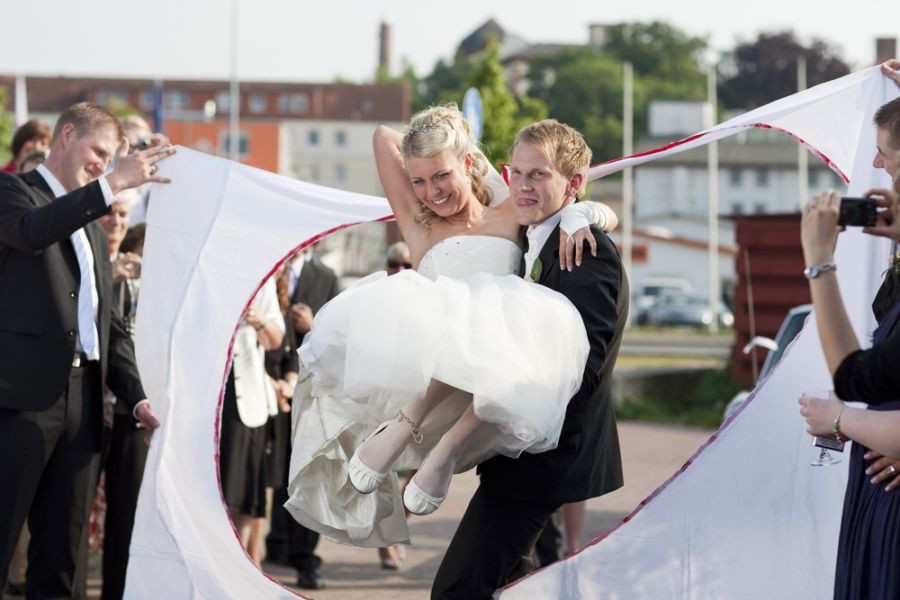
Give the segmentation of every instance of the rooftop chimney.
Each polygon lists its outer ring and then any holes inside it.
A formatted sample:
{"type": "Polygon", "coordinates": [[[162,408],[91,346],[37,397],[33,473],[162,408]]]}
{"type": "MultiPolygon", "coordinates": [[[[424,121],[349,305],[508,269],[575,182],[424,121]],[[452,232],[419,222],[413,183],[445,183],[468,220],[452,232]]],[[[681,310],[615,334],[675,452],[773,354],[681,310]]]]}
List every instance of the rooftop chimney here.
{"type": "Polygon", "coordinates": [[[896,38],[876,38],[876,60],[875,64],[879,64],[891,58],[897,57],[897,47],[896,38]]]}
{"type": "Polygon", "coordinates": [[[391,58],[390,54],[391,46],[391,35],[390,25],[383,21],[380,26],[379,68],[386,74],[390,72],[390,66],[391,58]]]}

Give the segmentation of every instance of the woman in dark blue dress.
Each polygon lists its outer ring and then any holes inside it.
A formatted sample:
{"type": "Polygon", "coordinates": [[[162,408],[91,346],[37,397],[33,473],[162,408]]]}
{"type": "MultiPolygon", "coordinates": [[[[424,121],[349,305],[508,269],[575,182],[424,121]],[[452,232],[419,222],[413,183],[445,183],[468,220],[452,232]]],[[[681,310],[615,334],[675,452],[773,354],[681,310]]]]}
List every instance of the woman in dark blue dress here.
{"type": "MultiPolygon", "coordinates": [[[[861,350],[843,307],[834,270],[832,255],[839,229],[837,224],[840,202],[839,193],[831,191],[818,195],[804,208],[802,226],[803,247],[820,337],[828,366],[833,378],[835,393],[840,398],[870,403],[868,409],[850,408],[838,399],[801,398],[801,412],[808,420],[810,434],[853,440],[848,481],[845,496],[835,574],[834,597],[842,599],[877,598],[900,598],[900,494],[888,492],[880,485],[873,485],[865,471],[869,464],[864,455],[871,450],[890,457],[900,458],[900,303],[893,292],[891,301],[878,315],[879,325],[873,336],[873,347],[861,350]]],[[[878,225],[866,231],[900,240],[900,202],[894,192],[880,190],[886,210],[880,218],[878,225]]],[[[897,289],[892,278],[900,277],[892,268],[882,289],[897,289]]]]}

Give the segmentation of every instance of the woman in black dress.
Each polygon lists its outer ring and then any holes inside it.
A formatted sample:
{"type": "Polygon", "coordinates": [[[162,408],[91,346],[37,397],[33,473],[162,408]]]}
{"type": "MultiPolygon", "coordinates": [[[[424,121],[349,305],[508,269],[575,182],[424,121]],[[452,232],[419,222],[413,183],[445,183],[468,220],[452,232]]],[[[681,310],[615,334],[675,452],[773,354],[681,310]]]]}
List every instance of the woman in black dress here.
{"type": "MultiPolygon", "coordinates": [[[[900,494],[887,492],[879,485],[872,485],[866,472],[868,462],[865,455],[870,449],[889,457],[900,458],[900,332],[900,303],[895,294],[891,306],[878,315],[879,325],[873,336],[873,347],[861,350],[844,308],[838,287],[832,255],[839,229],[837,225],[841,196],[833,190],[816,196],[804,209],[802,220],[802,240],[819,334],[836,393],[839,398],[870,403],[868,409],[851,408],[838,399],[800,398],[801,412],[807,419],[810,434],[853,440],[848,482],[845,496],[835,575],[834,598],[900,598],[900,494]]],[[[896,193],[878,189],[882,205],[886,207],[876,227],[865,229],[869,233],[889,237],[900,243],[900,202],[896,193]]],[[[900,273],[893,265],[886,275],[885,290],[900,273]]]]}

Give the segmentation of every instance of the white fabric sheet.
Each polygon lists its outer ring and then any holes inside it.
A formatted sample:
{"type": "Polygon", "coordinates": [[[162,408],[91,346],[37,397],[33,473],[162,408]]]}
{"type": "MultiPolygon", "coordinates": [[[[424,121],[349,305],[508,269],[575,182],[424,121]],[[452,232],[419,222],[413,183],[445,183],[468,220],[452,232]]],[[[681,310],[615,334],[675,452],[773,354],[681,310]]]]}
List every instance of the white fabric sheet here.
{"type": "MultiPolygon", "coordinates": [[[[814,468],[808,465],[819,453],[812,447],[796,400],[804,390],[832,388],[812,316],[773,373],[759,385],[743,409],[702,447],[686,466],[656,491],[608,536],[594,541],[575,556],[538,572],[496,594],[504,600],[543,598],[674,599],[830,598],[849,453],[849,444],[839,466],[814,468]]],[[[670,149],[594,167],[591,175],[604,174],[702,144],[756,124],[778,127],[807,143],[830,161],[833,169],[850,177],[849,195],[860,195],[870,187],[890,187],[889,177],[872,166],[876,146],[873,116],[878,107],[899,95],[897,86],[873,67],[781,100],[731,120],[670,149]]],[[[841,234],[836,255],[841,291],[861,343],[866,344],[875,325],[870,306],[886,265],[890,244],[853,230],[841,234]]]]}
{"type": "MultiPolygon", "coordinates": [[[[294,595],[261,573],[243,552],[226,514],[217,477],[218,414],[229,349],[241,314],[267,274],[295,248],[337,228],[390,215],[386,200],[309,185],[181,148],[176,156],[161,163],[160,175],[174,179],[172,185],[155,187],[149,217],[137,328],[137,357],[144,385],[163,424],[153,438],[138,507],[126,587],[128,598],[280,598],[294,595]]],[[[733,422],[624,525],[572,559],[542,571],[504,591],[503,598],[722,598],[829,597],[846,463],[838,468],[815,470],[805,465],[813,455],[795,401],[801,390],[829,385],[814,330],[809,324],[783,362],[733,422]]],[[[872,68],[763,107],[664,151],[597,166],[591,170],[594,177],[711,141],[750,126],[774,126],[791,132],[829,158],[836,170],[852,178],[854,192],[887,181],[869,166],[875,146],[871,118],[874,110],[898,91],[872,68]]],[[[853,233],[843,235],[838,251],[839,277],[860,334],[872,329],[868,306],[883,267],[886,247],[853,233]]]]}
{"type": "Polygon", "coordinates": [[[295,597],[292,593],[264,576],[246,556],[229,521],[221,495],[217,472],[218,416],[230,345],[242,313],[268,273],[297,247],[339,226],[387,217],[391,210],[384,199],[337,191],[300,182],[179,147],[177,155],[161,163],[160,176],[171,177],[173,184],[155,187],[149,215],[142,276],[142,296],[137,321],[137,357],[144,386],[162,423],[152,442],[138,506],[126,586],[126,598],[171,598],[248,599],[295,597]]]}

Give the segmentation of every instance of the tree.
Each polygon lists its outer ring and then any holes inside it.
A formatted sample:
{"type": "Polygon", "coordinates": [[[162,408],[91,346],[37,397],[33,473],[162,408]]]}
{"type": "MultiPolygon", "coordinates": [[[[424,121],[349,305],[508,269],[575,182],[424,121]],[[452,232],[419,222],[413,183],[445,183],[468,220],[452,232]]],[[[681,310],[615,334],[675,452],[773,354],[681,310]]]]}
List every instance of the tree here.
{"type": "Polygon", "coordinates": [[[414,68],[408,60],[404,58],[402,61],[402,70],[400,76],[391,76],[385,68],[381,66],[377,67],[375,79],[376,83],[401,83],[405,85],[410,93],[411,111],[415,113],[429,105],[425,97],[426,91],[425,82],[419,79],[415,73],[414,68]]]}
{"type": "Polygon", "coordinates": [[[11,159],[11,143],[14,130],[14,125],[13,116],[5,109],[8,99],[8,94],[7,90],[4,86],[0,86],[0,164],[5,164],[11,159]]]}
{"type": "Polygon", "coordinates": [[[110,114],[118,120],[120,120],[128,116],[141,116],[140,111],[128,104],[127,100],[114,96],[108,97],[103,106],[110,114]]]}
{"type": "MultiPolygon", "coordinates": [[[[482,97],[483,113],[483,128],[481,144],[488,158],[497,165],[507,160],[509,149],[518,131],[527,124],[545,118],[547,113],[546,106],[539,100],[530,98],[520,101],[509,91],[504,70],[499,59],[499,45],[495,37],[491,35],[484,54],[471,70],[466,80],[466,88],[470,87],[478,89],[482,97]]],[[[461,99],[462,92],[457,97],[461,99]]]]}
{"type": "Polygon", "coordinates": [[[542,57],[532,63],[528,76],[532,83],[529,94],[545,100],[550,115],[580,130],[594,153],[593,162],[601,162],[621,155],[622,131],[624,62],[630,61],[634,68],[634,113],[636,134],[646,131],[648,103],[652,99],[687,100],[703,100],[706,93],[706,78],[700,66],[701,53],[707,48],[705,39],[690,36],[665,23],[625,23],[609,26],[606,31],[606,39],[602,47],[572,46],[556,54],[542,57]]]}
{"type": "Polygon", "coordinates": [[[837,49],[820,39],[813,39],[808,46],[803,45],[791,31],[770,33],[760,33],[755,41],[742,43],[724,57],[720,70],[721,75],[718,90],[719,99],[724,106],[731,108],[751,109],[797,92],[797,64],[799,57],[804,56],[807,62],[807,82],[809,87],[849,74],[849,67],[840,57],[837,49]]]}

